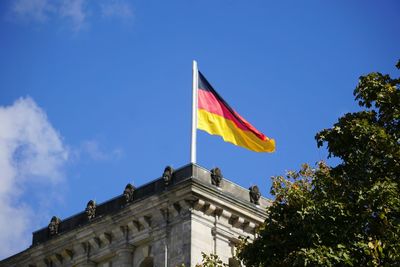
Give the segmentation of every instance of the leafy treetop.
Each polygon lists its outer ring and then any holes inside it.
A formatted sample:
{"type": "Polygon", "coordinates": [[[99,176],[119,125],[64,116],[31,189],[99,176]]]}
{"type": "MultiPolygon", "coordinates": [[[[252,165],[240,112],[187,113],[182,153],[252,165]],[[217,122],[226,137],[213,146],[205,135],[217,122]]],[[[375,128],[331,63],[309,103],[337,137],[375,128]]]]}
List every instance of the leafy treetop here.
{"type": "MultiPolygon", "coordinates": [[[[354,91],[355,98],[362,109],[358,112],[345,114],[331,128],[323,130],[316,135],[316,140],[319,147],[326,144],[330,156],[338,157],[342,160],[337,166],[331,167],[320,161],[314,169],[304,163],[299,172],[288,172],[286,176],[273,177],[271,193],[276,199],[267,210],[268,217],[258,231],[258,237],[251,243],[246,239],[240,244],[238,257],[249,267],[254,266],[400,266],[400,125],[400,79],[374,72],[362,77],[354,91]]],[[[400,69],[400,61],[396,66],[400,69]]]]}

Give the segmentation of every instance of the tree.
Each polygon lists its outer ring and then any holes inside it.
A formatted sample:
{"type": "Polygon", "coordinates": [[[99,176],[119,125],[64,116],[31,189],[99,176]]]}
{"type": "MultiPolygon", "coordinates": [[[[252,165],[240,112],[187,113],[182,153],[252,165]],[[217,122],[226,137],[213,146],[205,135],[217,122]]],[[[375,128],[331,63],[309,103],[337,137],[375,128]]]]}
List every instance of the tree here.
{"type": "Polygon", "coordinates": [[[218,255],[214,254],[209,254],[209,255],[202,252],[202,264],[197,264],[196,267],[228,267],[228,264],[222,262],[218,255]]]}
{"type": "MultiPolygon", "coordinates": [[[[200,264],[196,264],[196,266],[194,267],[228,267],[229,265],[225,263],[224,264],[217,254],[210,253],[212,254],[207,254],[203,252],[202,253],[202,263],[200,264]]],[[[180,266],[176,266],[179,267],[185,267],[185,264],[181,264],[180,266]]]]}
{"type": "MultiPolygon", "coordinates": [[[[245,238],[239,247],[239,257],[247,267],[254,266],[400,266],[400,89],[400,80],[375,72],[361,77],[354,92],[355,98],[362,110],[358,112],[345,114],[332,128],[323,130],[316,135],[318,147],[326,145],[330,155],[339,158],[341,163],[331,168],[321,161],[314,169],[305,164],[299,172],[288,172],[286,176],[272,177],[273,181],[271,193],[275,198],[272,204],[267,210],[267,218],[258,231],[258,237],[251,243],[245,238]]],[[[396,67],[400,70],[400,60],[396,67]]]]}

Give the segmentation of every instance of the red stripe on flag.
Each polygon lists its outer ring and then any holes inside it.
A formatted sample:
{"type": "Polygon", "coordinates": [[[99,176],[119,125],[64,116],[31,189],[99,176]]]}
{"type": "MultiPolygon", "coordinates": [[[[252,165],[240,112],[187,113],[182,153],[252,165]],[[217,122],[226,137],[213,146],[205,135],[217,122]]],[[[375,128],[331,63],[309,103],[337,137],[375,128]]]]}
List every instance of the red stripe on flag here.
{"type": "Polygon", "coordinates": [[[252,132],[257,137],[262,140],[266,140],[268,138],[256,129],[236,112],[229,108],[214,95],[211,91],[207,91],[199,89],[198,92],[198,108],[203,109],[209,112],[223,117],[227,119],[232,121],[239,129],[252,132]]]}

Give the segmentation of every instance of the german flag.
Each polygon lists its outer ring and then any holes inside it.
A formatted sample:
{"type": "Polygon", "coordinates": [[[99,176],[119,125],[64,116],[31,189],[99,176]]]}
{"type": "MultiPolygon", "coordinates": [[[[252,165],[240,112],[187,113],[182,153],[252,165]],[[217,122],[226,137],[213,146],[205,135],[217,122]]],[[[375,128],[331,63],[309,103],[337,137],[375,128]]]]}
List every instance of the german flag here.
{"type": "Polygon", "coordinates": [[[253,126],[232,109],[214,89],[202,74],[198,71],[198,121],[197,128],[205,131],[213,135],[219,135],[226,141],[253,151],[260,152],[275,152],[275,143],[274,139],[270,139],[260,132],[253,126]]]}

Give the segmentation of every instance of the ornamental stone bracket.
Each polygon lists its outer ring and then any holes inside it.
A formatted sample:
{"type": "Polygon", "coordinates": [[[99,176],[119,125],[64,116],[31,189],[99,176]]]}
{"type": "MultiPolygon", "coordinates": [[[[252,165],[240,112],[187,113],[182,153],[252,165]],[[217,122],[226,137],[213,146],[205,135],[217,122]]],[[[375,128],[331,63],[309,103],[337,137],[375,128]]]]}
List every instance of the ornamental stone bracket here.
{"type": "Polygon", "coordinates": [[[191,200],[184,199],[174,203],[179,206],[179,210],[178,213],[183,217],[187,216],[191,212],[192,208],[193,205],[191,200]]]}
{"type": "Polygon", "coordinates": [[[144,216],[139,218],[139,223],[145,228],[150,228],[152,225],[152,217],[150,216],[144,216]]]}
{"type": "Polygon", "coordinates": [[[61,258],[68,259],[66,260],[70,261],[72,260],[74,255],[74,251],[71,249],[63,249],[60,255],[63,257],[61,258]]]}
{"type": "Polygon", "coordinates": [[[144,226],[140,224],[140,222],[136,219],[132,219],[134,220],[130,220],[127,224],[128,229],[133,233],[136,233],[140,231],[144,228],[144,226]]]}
{"type": "Polygon", "coordinates": [[[160,205],[159,214],[155,214],[160,216],[154,216],[157,221],[158,218],[159,222],[159,226],[163,225],[163,223],[178,220],[181,218],[185,218],[190,215],[190,214],[193,209],[193,204],[195,200],[191,199],[185,199],[187,198],[172,202],[172,204],[164,203],[164,205],[160,205]],[[160,224],[160,220],[162,221],[160,224]]]}
{"type": "Polygon", "coordinates": [[[51,255],[49,260],[57,265],[62,265],[63,263],[63,258],[60,254],[56,253],[52,255],[51,255]]]}
{"type": "Polygon", "coordinates": [[[107,245],[111,244],[112,240],[112,234],[110,232],[106,232],[99,235],[100,242],[101,242],[107,245]]]}
{"type": "Polygon", "coordinates": [[[243,217],[236,214],[221,207],[217,207],[216,205],[209,203],[199,198],[194,204],[194,209],[209,216],[214,215],[218,222],[226,226],[230,225],[231,227],[236,228],[247,233],[254,235],[258,223],[252,221],[248,218],[243,217]]]}
{"type": "Polygon", "coordinates": [[[37,264],[33,266],[37,267],[42,266],[68,266],[72,265],[72,263],[74,252],[70,249],[64,249],[64,250],[57,252],[54,253],[50,255],[45,256],[42,260],[36,260],[37,264]]]}
{"type": "Polygon", "coordinates": [[[95,237],[89,239],[88,241],[91,247],[95,249],[96,250],[101,248],[103,244],[102,243],[99,237],[95,236],[95,237]]]}
{"type": "Polygon", "coordinates": [[[112,240],[120,240],[124,238],[125,236],[125,230],[126,230],[123,226],[119,226],[117,227],[116,227],[111,230],[112,236],[112,240]]]}
{"type": "MultiPolygon", "coordinates": [[[[109,230],[96,233],[96,225],[92,226],[90,230],[87,230],[72,236],[74,240],[80,240],[76,243],[67,242],[72,238],[65,237],[64,241],[62,236],[57,240],[45,245],[54,247],[55,248],[47,250],[52,254],[34,256],[34,261],[43,263],[43,266],[70,266],[88,261],[88,259],[95,260],[103,254],[108,254],[112,251],[116,251],[117,248],[120,248],[123,243],[128,244],[128,248],[135,247],[129,244],[133,243],[140,243],[145,242],[139,240],[149,240],[149,233],[145,230],[150,230],[152,223],[152,216],[146,215],[130,221],[123,225],[119,225],[109,230]],[[67,243],[67,247],[63,245],[67,243]],[[56,246],[61,245],[59,248],[56,246]]],[[[100,226],[99,229],[107,230],[100,226]]]]}
{"type": "Polygon", "coordinates": [[[244,222],[245,222],[244,218],[234,215],[232,215],[229,220],[229,223],[234,227],[238,228],[243,229],[244,222]]]}

